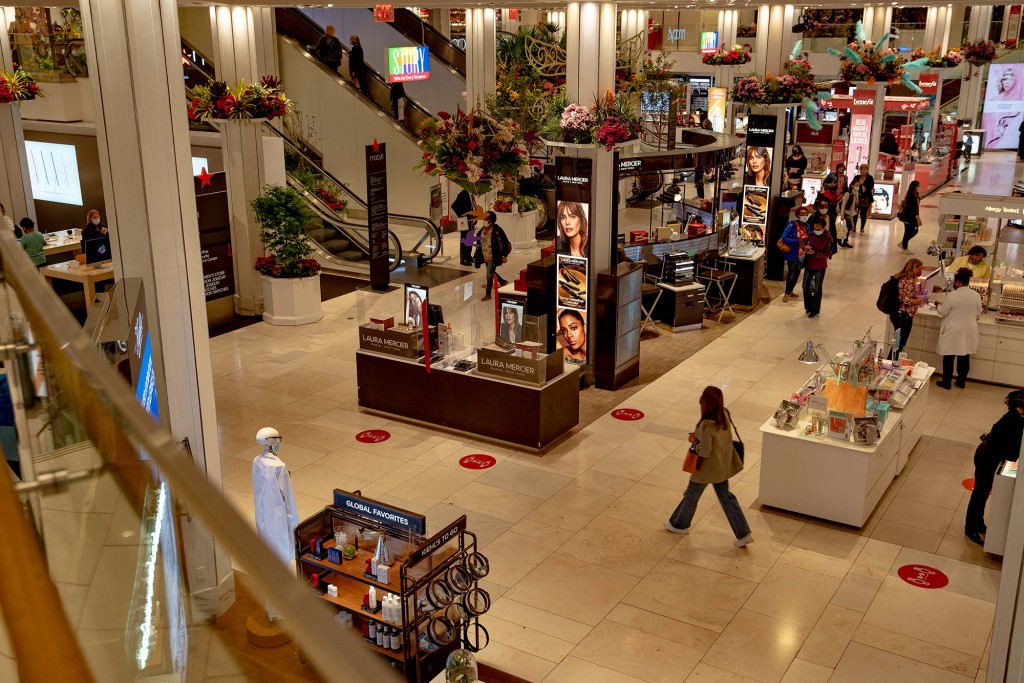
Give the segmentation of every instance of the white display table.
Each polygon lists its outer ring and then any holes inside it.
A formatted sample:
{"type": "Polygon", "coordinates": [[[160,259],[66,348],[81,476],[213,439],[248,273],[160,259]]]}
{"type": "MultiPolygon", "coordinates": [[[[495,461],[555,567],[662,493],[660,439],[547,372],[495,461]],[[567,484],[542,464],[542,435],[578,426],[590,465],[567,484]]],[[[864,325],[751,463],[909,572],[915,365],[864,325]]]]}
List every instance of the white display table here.
{"type": "Polygon", "coordinates": [[[1010,514],[1018,463],[1014,462],[1004,462],[995,477],[987,514],[987,529],[984,546],[986,552],[1001,556],[1004,552],[1010,523],[1010,514]]]}
{"type": "Polygon", "coordinates": [[[762,442],[759,503],[857,527],[863,526],[890,483],[903,469],[911,452],[921,435],[920,423],[926,409],[929,381],[935,369],[930,368],[926,379],[910,399],[904,409],[891,411],[877,442],[870,446],[824,437],[809,437],[801,435],[806,419],[794,430],[784,430],[775,426],[773,418],[761,425],[762,442]]]}
{"type": "MultiPolygon", "coordinates": [[[[978,351],[971,356],[970,379],[1024,387],[1024,326],[1011,323],[997,323],[994,313],[985,313],[979,318],[978,325],[980,339],[978,351]]],[[[910,358],[919,359],[935,367],[941,367],[942,357],[935,353],[935,347],[939,334],[941,319],[934,310],[922,307],[914,317],[914,324],[905,349],[910,358]]]]}

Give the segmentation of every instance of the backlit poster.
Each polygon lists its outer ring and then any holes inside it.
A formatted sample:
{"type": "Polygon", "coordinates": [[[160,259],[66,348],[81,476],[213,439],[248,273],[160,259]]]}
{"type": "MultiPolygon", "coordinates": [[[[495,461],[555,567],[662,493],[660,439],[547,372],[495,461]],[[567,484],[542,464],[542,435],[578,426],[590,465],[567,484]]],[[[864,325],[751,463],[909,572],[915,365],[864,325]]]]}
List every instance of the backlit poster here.
{"type": "Polygon", "coordinates": [[[424,321],[422,319],[423,304],[428,301],[428,287],[409,283],[404,283],[405,312],[404,322],[415,327],[421,327],[424,321]]]}
{"type": "Polygon", "coordinates": [[[727,88],[711,87],[708,91],[708,117],[711,122],[713,131],[720,133],[725,133],[726,114],[727,88]]]}
{"type": "Polygon", "coordinates": [[[856,90],[852,97],[851,112],[851,120],[849,136],[849,148],[847,158],[847,169],[858,169],[861,163],[867,163],[871,153],[871,132],[876,92],[872,90],[856,90]]]}
{"type": "Polygon", "coordinates": [[[411,46],[409,47],[398,47],[388,48],[388,71],[389,83],[430,80],[429,59],[429,50],[427,46],[411,46]]]}
{"type": "Polygon", "coordinates": [[[701,32],[700,37],[700,54],[712,54],[718,51],[718,32],[701,32]]]}
{"type": "Polygon", "coordinates": [[[1024,63],[992,63],[989,67],[989,74],[985,96],[982,128],[988,131],[986,139],[986,149],[1018,149],[1020,137],[1019,129],[1024,119],[1024,63]]]}
{"type": "Polygon", "coordinates": [[[757,115],[752,114],[748,117],[744,169],[744,184],[741,217],[740,234],[744,239],[760,241],[764,241],[767,226],[772,170],[772,156],[775,144],[777,119],[773,116],[757,115]]]}
{"type": "Polygon", "coordinates": [[[1012,47],[1016,46],[1020,30],[1022,7],[1021,5],[1014,5],[1010,7],[1007,22],[1006,38],[1004,44],[1008,47],[1012,47]]]}
{"type": "Polygon", "coordinates": [[[590,159],[567,157],[558,157],[556,161],[556,246],[557,258],[556,315],[555,325],[557,346],[563,350],[565,362],[584,365],[588,362],[588,339],[590,224],[592,163],[590,159]]]}

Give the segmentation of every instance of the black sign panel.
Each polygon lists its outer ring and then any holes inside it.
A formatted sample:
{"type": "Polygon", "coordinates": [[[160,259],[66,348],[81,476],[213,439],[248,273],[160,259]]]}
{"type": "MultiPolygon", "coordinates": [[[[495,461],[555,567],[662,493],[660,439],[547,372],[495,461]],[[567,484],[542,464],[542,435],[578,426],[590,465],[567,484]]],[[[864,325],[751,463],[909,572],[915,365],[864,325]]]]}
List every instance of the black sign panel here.
{"type": "Polygon", "coordinates": [[[407,568],[414,566],[427,557],[428,557],[452,540],[457,538],[465,529],[466,525],[466,516],[463,515],[426,541],[423,545],[411,552],[406,563],[407,568]]]}
{"type": "Polygon", "coordinates": [[[334,506],[351,513],[388,527],[423,535],[426,528],[426,517],[397,507],[387,505],[349,493],[339,489],[334,489],[334,506]]]}
{"type": "MultiPolygon", "coordinates": [[[[386,290],[390,282],[389,259],[387,186],[386,144],[376,143],[365,147],[366,159],[367,203],[369,238],[371,287],[376,290],[386,290]]],[[[395,254],[396,259],[402,256],[395,254]]]]}
{"type": "Polygon", "coordinates": [[[775,144],[777,120],[775,116],[751,114],[748,118],[746,134],[746,141],[748,146],[759,146],[773,149],[775,144]]]}
{"type": "Polygon", "coordinates": [[[201,255],[204,280],[205,300],[209,302],[220,298],[232,296],[234,292],[234,278],[233,263],[230,243],[202,248],[201,255]]]}
{"type": "Polygon", "coordinates": [[[194,177],[198,218],[198,224],[204,280],[205,298],[207,302],[234,295],[235,291],[233,262],[231,246],[230,217],[226,188],[226,181],[224,172],[210,173],[205,172],[199,176],[194,177]]]}

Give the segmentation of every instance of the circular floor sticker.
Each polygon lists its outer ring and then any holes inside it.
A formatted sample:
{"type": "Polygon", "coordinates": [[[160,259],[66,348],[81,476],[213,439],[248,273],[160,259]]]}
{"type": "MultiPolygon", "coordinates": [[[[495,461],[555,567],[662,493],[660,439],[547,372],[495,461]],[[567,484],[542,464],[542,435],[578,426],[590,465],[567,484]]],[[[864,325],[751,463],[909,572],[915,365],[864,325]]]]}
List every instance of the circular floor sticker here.
{"type": "Polygon", "coordinates": [[[611,412],[611,416],[616,419],[627,421],[634,421],[643,419],[646,415],[641,411],[636,409],[626,408],[620,408],[622,409],[617,409],[611,412]]]}
{"type": "Polygon", "coordinates": [[[942,588],[949,584],[949,578],[942,572],[937,569],[923,565],[904,565],[898,569],[898,576],[907,583],[921,588],[936,589],[942,588]]]}
{"type": "Polygon", "coordinates": [[[963,479],[962,483],[963,487],[969,491],[973,491],[975,483],[975,478],[971,478],[963,479]]]}
{"type": "Polygon", "coordinates": [[[358,433],[355,437],[356,440],[362,443],[379,443],[388,440],[391,435],[387,430],[368,430],[358,433]]]}
{"type": "Polygon", "coordinates": [[[484,454],[473,454],[462,457],[459,461],[459,463],[463,468],[478,470],[488,469],[496,464],[496,459],[492,456],[484,454]]]}

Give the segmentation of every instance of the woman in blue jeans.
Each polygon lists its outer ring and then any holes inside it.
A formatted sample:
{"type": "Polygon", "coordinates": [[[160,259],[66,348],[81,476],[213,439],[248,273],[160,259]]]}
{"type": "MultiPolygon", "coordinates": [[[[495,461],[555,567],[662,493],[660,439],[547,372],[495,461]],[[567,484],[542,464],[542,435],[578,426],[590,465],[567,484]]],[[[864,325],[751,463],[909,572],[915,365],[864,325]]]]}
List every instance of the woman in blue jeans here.
{"type": "Polygon", "coordinates": [[[789,251],[783,254],[786,265],[786,282],[783,302],[787,302],[792,298],[799,298],[794,290],[798,281],[801,268],[804,257],[804,244],[807,238],[807,221],[811,211],[806,207],[801,207],[796,210],[796,218],[787,225],[781,237],[781,242],[789,247],[789,251]]]}
{"type": "Polygon", "coordinates": [[[743,547],[753,542],[751,532],[738,501],[728,487],[728,479],[742,470],[743,463],[733,444],[732,420],[724,406],[724,399],[721,389],[708,385],[700,396],[701,418],[694,432],[689,434],[690,449],[698,455],[697,471],[692,475],[682,500],[664,526],[668,531],[685,535],[689,533],[692,520],[700,498],[708,484],[712,485],[736,538],[734,546],[743,547]]]}
{"type": "Polygon", "coordinates": [[[826,226],[823,218],[819,215],[811,215],[808,224],[809,235],[804,247],[805,254],[803,287],[804,293],[804,306],[808,318],[813,318],[820,314],[823,289],[823,282],[828,263],[833,253],[833,239],[826,226]]]}

